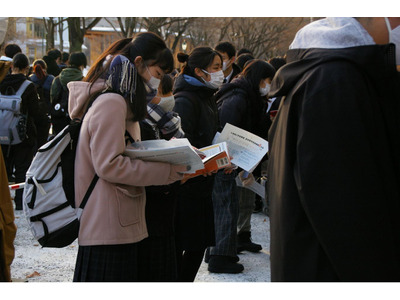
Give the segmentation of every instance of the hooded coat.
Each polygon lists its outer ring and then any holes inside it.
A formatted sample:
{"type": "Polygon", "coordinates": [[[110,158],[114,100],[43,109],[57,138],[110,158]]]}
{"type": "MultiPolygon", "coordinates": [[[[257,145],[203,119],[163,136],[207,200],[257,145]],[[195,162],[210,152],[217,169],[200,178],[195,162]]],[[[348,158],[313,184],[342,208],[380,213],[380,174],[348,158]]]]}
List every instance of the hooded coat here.
{"type": "Polygon", "coordinates": [[[375,45],[372,39],[360,24],[353,18],[328,18],[311,24],[298,33],[287,55],[288,64],[279,69],[272,83],[270,97],[283,96],[278,113],[269,133],[268,197],[270,202],[271,254],[271,281],[400,281],[400,166],[399,79],[394,60],[394,45],[375,45]]]}
{"type": "MultiPolygon", "coordinates": [[[[89,198],[81,217],[78,241],[81,246],[126,244],[138,242],[148,236],[145,218],[145,208],[146,198],[144,186],[153,185],[166,185],[181,179],[177,174],[173,166],[167,163],[147,162],[139,160],[135,160],[123,155],[126,146],[125,139],[125,132],[128,131],[131,137],[136,141],[140,141],[140,128],[137,122],[132,122],[132,113],[128,108],[127,102],[121,95],[114,93],[106,93],[97,97],[88,111],[83,120],[76,152],[75,167],[75,192],[76,206],[79,206],[95,174],[100,177],[89,198]]],[[[70,100],[69,112],[72,118],[81,118],[85,111],[90,95],[105,89],[104,81],[100,80],[91,86],[89,82],[79,81],[71,82],[67,85],[70,92],[70,100]]]]}

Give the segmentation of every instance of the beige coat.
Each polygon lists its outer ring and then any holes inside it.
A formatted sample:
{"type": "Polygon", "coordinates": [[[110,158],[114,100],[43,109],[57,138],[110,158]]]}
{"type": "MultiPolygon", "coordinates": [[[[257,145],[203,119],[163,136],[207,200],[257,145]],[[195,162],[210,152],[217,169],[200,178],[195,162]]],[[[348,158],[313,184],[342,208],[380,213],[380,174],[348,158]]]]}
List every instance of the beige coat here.
{"type": "MultiPolygon", "coordinates": [[[[88,112],[83,122],[77,149],[75,165],[75,188],[76,204],[79,205],[91,181],[96,173],[99,179],[90,197],[81,217],[81,224],[78,241],[80,245],[124,244],[138,242],[148,236],[145,220],[145,192],[144,187],[150,185],[163,185],[171,183],[183,177],[176,172],[177,168],[165,163],[157,163],[134,160],[122,155],[125,149],[125,130],[127,130],[135,140],[140,140],[140,128],[138,124],[128,120],[129,111],[126,102],[122,96],[114,93],[106,93],[97,98],[88,112]]],[[[68,86],[70,93],[70,112],[71,118],[80,117],[83,111],[89,95],[89,82],[70,82],[68,86]]],[[[92,87],[91,92],[102,89],[104,82],[98,82],[92,87]]]]}

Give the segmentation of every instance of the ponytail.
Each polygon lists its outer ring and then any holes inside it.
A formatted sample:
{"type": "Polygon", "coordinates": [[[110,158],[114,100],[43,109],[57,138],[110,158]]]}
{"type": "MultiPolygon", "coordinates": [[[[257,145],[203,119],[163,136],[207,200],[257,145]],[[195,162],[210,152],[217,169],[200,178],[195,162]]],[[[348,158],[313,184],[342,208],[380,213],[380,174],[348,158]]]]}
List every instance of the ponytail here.
{"type": "Polygon", "coordinates": [[[46,75],[41,65],[38,64],[33,67],[33,72],[35,73],[39,80],[43,80],[44,79],[46,75]]]}
{"type": "Polygon", "coordinates": [[[34,75],[35,73],[39,80],[43,80],[46,76],[46,73],[47,65],[44,60],[38,59],[34,61],[33,65],[33,69],[34,75]]]}

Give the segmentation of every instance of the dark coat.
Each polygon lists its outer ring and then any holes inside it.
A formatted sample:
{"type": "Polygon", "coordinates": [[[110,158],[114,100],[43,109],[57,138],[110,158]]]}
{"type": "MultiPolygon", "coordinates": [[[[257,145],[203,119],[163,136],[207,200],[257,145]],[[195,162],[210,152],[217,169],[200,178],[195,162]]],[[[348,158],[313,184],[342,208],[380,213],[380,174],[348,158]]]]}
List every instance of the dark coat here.
{"type": "Polygon", "coordinates": [[[50,92],[53,80],[54,80],[54,76],[52,75],[48,75],[44,78],[41,80],[35,75],[37,74],[33,74],[29,76],[29,80],[36,84],[35,85],[40,98],[39,101],[44,103],[45,105],[46,113],[50,114],[50,108],[51,104],[50,97],[50,92]]]}
{"type": "MultiPolygon", "coordinates": [[[[155,186],[145,186],[146,194],[146,205],[145,212],[147,229],[150,237],[157,236],[172,236],[174,233],[174,224],[176,205],[177,190],[178,190],[180,183],[179,181],[169,185],[155,186]]],[[[150,125],[144,121],[139,122],[141,131],[141,141],[156,139],[156,135],[151,125],[150,125]]],[[[162,135],[160,138],[164,138],[162,135]]]]}
{"type": "Polygon", "coordinates": [[[243,77],[235,78],[232,82],[223,85],[216,95],[221,128],[223,128],[227,122],[233,125],[266,139],[268,134],[269,127],[271,123],[267,117],[266,110],[266,97],[259,96],[258,85],[256,89],[251,86],[247,79],[243,77]]]}
{"type": "Polygon", "coordinates": [[[293,49],[288,52],[288,64],[279,70],[272,84],[270,97],[283,96],[281,106],[269,132],[270,151],[268,171],[268,197],[270,202],[271,254],[271,280],[277,281],[400,281],[400,118],[399,76],[395,69],[393,45],[374,45],[340,49],[293,49]]]}
{"type": "MultiPolygon", "coordinates": [[[[214,220],[212,198],[212,192],[214,180],[214,176],[199,176],[189,180],[179,188],[178,195],[176,237],[178,246],[185,250],[201,250],[207,247],[215,245],[214,220]]],[[[218,113],[214,97],[213,96],[215,90],[210,89],[201,84],[197,86],[189,84],[181,74],[176,80],[174,87],[175,103],[174,111],[178,113],[181,118],[181,124],[186,137],[193,146],[200,148],[210,145],[218,129],[218,113]],[[181,93],[183,90],[186,94],[185,96],[181,93]]]]}
{"type": "Polygon", "coordinates": [[[228,83],[233,81],[233,78],[234,80],[236,76],[240,74],[242,70],[241,69],[237,64],[234,63],[232,64],[233,72],[228,82],[228,83]]]}

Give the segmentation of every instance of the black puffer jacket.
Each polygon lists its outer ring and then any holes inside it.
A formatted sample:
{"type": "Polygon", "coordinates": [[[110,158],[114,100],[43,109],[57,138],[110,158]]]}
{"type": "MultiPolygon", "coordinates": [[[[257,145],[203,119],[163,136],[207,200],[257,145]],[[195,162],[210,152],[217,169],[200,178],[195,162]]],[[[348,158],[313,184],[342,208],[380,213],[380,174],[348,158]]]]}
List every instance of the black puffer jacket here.
{"type": "MultiPolygon", "coordinates": [[[[27,128],[27,138],[20,145],[27,145],[32,146],[35,144],[37,136],[37,127],[48,123],[48,119],[39,109],[39,105],[37,92],[34,83],[31,83],[26,89],[22,96],[21,109],[21,113],[26,114],[28,113],[27,128]]],[[[2,94],[6,94],[9,87],[12,87],[15,92],[17,91],[22,84],[27,78],[22,74],[8,74],[0,84],[0,91],[2,94]]]]}
{"type": "Polygon", "coordinates": [[[185,79],[184,75],[180,75],[176,80],[173,91],[175,98],[175,106],[173,110],[178,113],[181,118],[181,122],[182,128],[185,133],[185,137],[189,140],[192,145],[198,148],[202,148],[211,144],[219,126],[218,122],[218,113],[214,95],[216,91],[205,86],[192,77],[188,78],[190,82],[185,79]],[[198,83],[202,84],[197,86],[190,83],[198,83]]]}
{"type": "Polygon", "coordinates": [[[266,97],[260,96],[258,89],[253,88],[245,77],[241,76],[228,83],[223,85],[216,95],[219,114],[220,124],[222,128],[228,123],[257,135],[265,139],[267,138],[269,127],[271,123],[267,117],[266,110],[266,97]]]}

